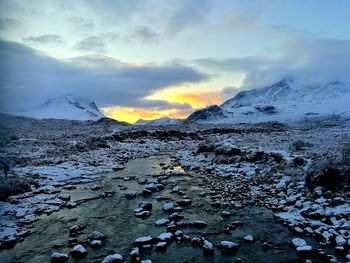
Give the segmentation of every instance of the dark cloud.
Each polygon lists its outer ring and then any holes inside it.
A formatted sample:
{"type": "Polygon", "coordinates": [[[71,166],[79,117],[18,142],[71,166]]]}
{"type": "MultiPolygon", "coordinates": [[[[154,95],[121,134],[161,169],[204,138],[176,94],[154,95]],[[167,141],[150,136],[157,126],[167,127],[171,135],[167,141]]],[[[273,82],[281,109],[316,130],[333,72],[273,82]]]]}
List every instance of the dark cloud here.
{"type": "Polygon", "coordinates": [[[150,42],[154,42],[158,40],[158,36],[150,27],[146,26],[138,26],[135,28],[134,35],[135,37],[139,38],[144,41],[150,42]]]}
{"type": "Polygon", "coordinates": [[[194,60],[195,63],[200,66],[211,69],[225,71],[244,71],[244,72],[257,69],[257,68],[261,68],[267,65],[272,65],[270,64],[274,62],[271,58],[255,56],[248,56],[250,57],[232,58],[222,59],[210,58],[206,58],[194,60]]]}
{"type": "Polygon", "coordinates": [[[174,9],[169,15],[167,23],[167,30],[169,34],[175,34],[184,29],[190,27],[197,25],[204,21],[208,16],[208,14],[211,10],[211,0],[194,0],[190,1],[184,0],[180,0],[182,1],[177,1],[174,9]]]}
{"type": "Polygon", "coordinates": [[[99,52],[103,53],[105,50],[105,46],[106,46],[104,41],[101,37],[95,36],[91,36],[81,40],[75,44],[74,49],[77,49],[83,51],[90,51],[99,52]]]}
{"type": "Polygon", "coordinates": [[[273,59],[263,67],[257,67],[248,71],[243,86],[247,88],[254,87],[258,85],[266,85],[282,79],[291,77],[300,81],[306,84],[318,84],[336,80],[346,82],[350,82],[350,76],[349,72],[350,64],[350,40],[346,39],[342,40],[338,39],[311,39],[300,38],[296,39],[290,39],[281,46],[282,54],[279,59],[273,59]]]}
{"type": "Polygon", "coordinates": [[[65,43],[65,42],[61,36],[54,34],[43,34],[45,35],[33,36],[26,38],[23,39],[24,42],[35,45],[43,45],[48,44],[52,45],[53,44],[60,45],[64,45],[65,43]]]}
{"type": "Polygon", "coordinates": [[[193,109],[191,105],[188,103],[174,103],[162,100],[154,100],[140,99],[139,101],[138,99],[138,103],[136,106],[139,108],[150,108],[154,110],[164,110],[168,109],[185,110],[189,110],[193,109]]]}
{"type": "Polygon", "coordinates": [[[286,78],[293,78],[307,84],[318,84],[337,80],[345,82],[350,82],[350,76],[349,72],[350,64],[350,40],[330,39],[316,39],[299,38],[295,39],[290,39],[282,44],[276,52],[279,57],[270,57],[252,56],[248,57],[223,59],[209,58],[198,59],[193,61],[198,66],[220,72],[224,71],[229,72],[244,72],[246,75],[242,87],[244,89],[264,86],[286,78]]]}
{"type": "MultiPolygon", "coordinates": [[[[38,52],[19,43],[4,41],[0,41],[0,55],[1,59],[0,66],[0,100],[1,110],[6,112],[25,108],[42,102],[48,98],[71,93],[92,99],[97,102],[99,106],[114,105],[132,107],[146,106],[151,107],[168,107],[185,108],[189,105],[173,104],[159,101],[151,102],[142,99],[157,90],[178,84],[190,82],[198,82],[206,80],[207,76],[189,67],[176,64],[155,65],[151,64],[140,67],[134,67],[127,64],[119,67],[113,67],[110,61],[103,66],[87,67],[77,64],[72,65],[74,60],[64,63],[38,52]]],[[[106,57],[100,57],[100,66],[106,57]]]]}
{"type": "Polygon", "coordinates": [[[14,29],[22,26],[22,23],[19,21],[11,18],[5,17],[1,17],[0,20],[0,30],[12,30],[14,29]]]}

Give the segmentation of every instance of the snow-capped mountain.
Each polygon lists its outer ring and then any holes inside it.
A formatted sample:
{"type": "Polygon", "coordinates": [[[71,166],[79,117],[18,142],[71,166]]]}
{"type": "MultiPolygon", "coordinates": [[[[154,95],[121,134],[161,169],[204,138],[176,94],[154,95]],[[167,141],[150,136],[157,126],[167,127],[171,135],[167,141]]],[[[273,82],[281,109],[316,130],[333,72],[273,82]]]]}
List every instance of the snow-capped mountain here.
{"type": "Polygon", "coordinates": [[[168,117],[164,117],[162,118],[151,120],[145,120],[141,119],[136,122],[135,125],[153,126],[162,125],[177,125],[182,123],[182,120],[178,119],[173,119],[168,117]]]}
{"type": "Polygon", "coordinates": [[[76,95],[69,94],[67,95],[50,99],[41,105],[35,106],[26,110],[21,111],[16,114],[17,115],[39,119],[44,119],[49,118],[58,119],[81,120],[98,120],[104,116],[93,101],[76,96],[76,95]]]}
{"type": "Polygon", "coordinates": [[[331,82],[321,85],[305,85],[289,78],[280,81],[272,85],[256,89],[241,91],[233,98],[225,102],[220,106],[211,106],[203,110],[197,111],[190,115],[187,120],[198,122],[221,123],[259,122],[270,121],[280,121],[284,122],[295,121],[307,118],[326,116],[335,114],[341,116],[350,116],[350,86],[338,81],[331,82]]]}

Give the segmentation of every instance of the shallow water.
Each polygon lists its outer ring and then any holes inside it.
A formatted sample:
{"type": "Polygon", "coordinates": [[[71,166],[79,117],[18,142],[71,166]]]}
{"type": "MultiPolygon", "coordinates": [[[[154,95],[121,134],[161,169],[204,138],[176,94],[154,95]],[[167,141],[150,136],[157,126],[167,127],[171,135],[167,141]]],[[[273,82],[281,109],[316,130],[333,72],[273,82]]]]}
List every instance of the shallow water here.
{"type": "MultiPolygon", "coordinates": [[[[103,247],[96,249],[87,246],[88,254],[84,259],[76,260],[72,259],[68,262],[101,262],[104,257],[113,252],[123,255],[126,260],[136,238],[149,235],[155,237],[161,233],[166,231],[166,227],[155,227],[154,223],[159,219],[168,217],[169,213],[163,212],[161,208],[165,201],[156,201],[155,196],[162,195],[170,197],[174,201],[182,199],[178,194],[170,192],[172,182],[178,182],[181,189],[192,198],[192,205],[180,212],[188,221],[203,220],[209,225],[202,229],[187,227],[180,229],[191,237],[199,237],[202,232],[211,233],[206,237],[216,246],[223,240],[233,241],[239,244],[239,251],[232,255],[223,254],[217,249],[212,257],[204,256],[202,248],[186,243],[178,244],[174,242],[168,247],[167,252],[156,252],[154,248],[148,253],[143,255],[142,259],[150,259],[154,262],[181,262],[185,259],[195,262],[232,262],[239,257],[245,262],[279,262],[286,261],[295,262],[300,260],[290,242],[296,236],[285,227],[277,223],[273,218],[273,214],[267,209],[253,206],[242,208],[238,210],[231,208],[213,208],[210,204],[210,197],[201,197],[197,194],[204,190],[200,175],[188,176],[182,175],[170,177],[164,190],[154,193],[149,197],[141,197],[131,200],[125,199],[125,194],[129,191],[142,191],[143,186],[138,184],[136,180],[124,181],[118,177],[136,176],[136,178],[150,178],[150,174],[159,174],[162,170],[158,163],[170,163],[170,159],[166,154],[143,159],[130,160],[123,171],[107,174],[97,182],[77,185],[77,189],[71,190],[62,190],[62,193],[71,193],[72,202],[97,196],[103,191],[116,191],[112,197],[100,198],[84,202],[74,209],[63,209],[49,216],[42,216],[38,222],[33,223],[30,229],[33,233],[24,240],[11,249],[0,251],[0,261],[4,263],[11,262],[49,262],[51,254],[56,251],[69,253],[70,249],[68,245],[69,233],[69,227],[77,224],[85,227],[78,239],[83,242],[87,240],[87,235],[96,229],[108,236],[103,247]],[[152,215],[145,220],[134,217],[134,211],[140,200],[147,200],[153,203],[152,215]],[[236,220],[243,221],[243,226],[233,230],[228,234],[221,233],[225,225],[236,220]],[[252,234],[257,241],[250,243],[246,243],[240,239],[247,234],[252,234]],[[222,210],[230,211],[233,215],[228,219],[222,219],[221,214],[222,210]],[[273,247],[265,251],[261,248],[261,244],[266,241],[273,247]],[[96,183],[102,186],[102,190],[93,191],[89,188],[96,183]],[[128,190],[120,190],[119,185],[127,186],[128,190]],[[197,207],[200,203],[203,207],[197,207]]],[[[315,248],[316,244],[311,238],[306,241],[315,248]]],[[[318,262],[314,258],[312,262],[318,262]]]]}

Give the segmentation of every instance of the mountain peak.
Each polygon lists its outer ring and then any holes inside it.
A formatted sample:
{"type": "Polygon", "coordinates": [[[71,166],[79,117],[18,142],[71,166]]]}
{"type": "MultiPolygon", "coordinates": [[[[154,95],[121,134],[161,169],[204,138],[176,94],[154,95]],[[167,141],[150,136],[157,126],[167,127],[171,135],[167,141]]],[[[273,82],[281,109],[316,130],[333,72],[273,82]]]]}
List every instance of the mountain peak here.
{"type": "Polygon", "coordinates": [[[341,81],[334,81],[316,85],[306,84],[301,84],[300,82],[288,77],[272,84],[264,87],[241,91],[233,98],[225,102],[219,107],[211,107],[197,111],[189,116],[188,120],[203,122],[249,122],[276,121],[288,121],[300,119],[304,119],[309,116],[319,116],[336,114],[344,116],[350,114],[350,87],[341,81]]]}
{"type": "Polygon", "coordinates": [[[95,103],[92,101],[70,93],[65,95],[58,97],[48,99],[45,103],[38,105],[26,110],[22,111],[17,114],[18,115],[40,119],[50,118],[59,119],[82,120],[96,120],[105,117],[99,110],[95,103]]]}

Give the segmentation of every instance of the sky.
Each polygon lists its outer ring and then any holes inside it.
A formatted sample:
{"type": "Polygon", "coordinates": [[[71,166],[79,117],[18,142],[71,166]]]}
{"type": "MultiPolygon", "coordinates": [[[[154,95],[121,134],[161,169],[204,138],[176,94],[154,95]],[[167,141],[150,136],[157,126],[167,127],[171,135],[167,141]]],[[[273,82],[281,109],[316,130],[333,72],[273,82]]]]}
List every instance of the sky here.
{"type": "Polygon", "coordinates": [[[93,100],[106,116],[133,123],[139,119],[153,119],[163,117],[184,118],[194,111],[212,104],[219,105],[242,90],[268,85],[287,77],[293,77],[303,82],[316,84],[336,80],[349,82],[350,54],[350,0],[252,0],[248,1],[228,0],[108,0],[103,1],[81,0],[0,0],[0,112],[13,113],[43,103],[48,99],[70,93],[93,100]]]}

